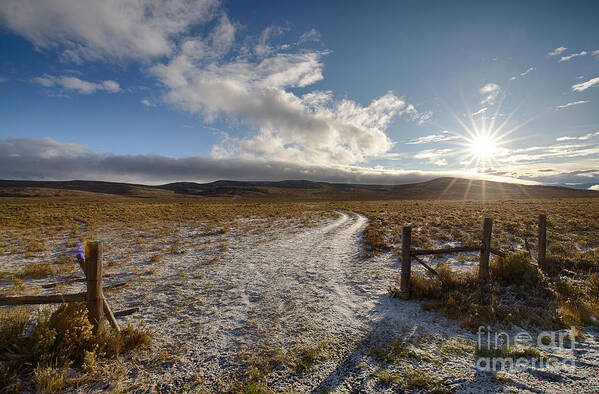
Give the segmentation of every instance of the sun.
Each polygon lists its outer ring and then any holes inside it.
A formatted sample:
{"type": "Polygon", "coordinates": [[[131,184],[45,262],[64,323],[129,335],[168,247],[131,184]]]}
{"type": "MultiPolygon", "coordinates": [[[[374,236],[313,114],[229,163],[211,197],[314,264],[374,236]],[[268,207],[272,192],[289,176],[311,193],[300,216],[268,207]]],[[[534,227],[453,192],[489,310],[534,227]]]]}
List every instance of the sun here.
{"type": "Polygon", "coordinates": [[[480,135],[473,138],[470,142],[470,153],[475,157],[480,160],[486,160],[491,159],[493,155],[497,148],[497,143],[491,136],[487,135],[480,135]]]}
{"type": "Polygon", "coordinates": [[[472,113],[466,104],[466,112],[461,116],[449,108],[451,114],[460,127],[454,129],[445,127],[443,133],[449,135],[448,140],[453,140],[449,143],[462,147],[455,150],[448,150],[446,155],[457,157],[459,164],[463,166],[463,170],[478,172],[487,172],[507,162],[510,151],[508,145],[523,138],[508,137],[529,123],[533,118],[515,125],[510,125],[516,112],[501,114],[501,101],[493,113],[488,113],[487,107],[472,113]]]}

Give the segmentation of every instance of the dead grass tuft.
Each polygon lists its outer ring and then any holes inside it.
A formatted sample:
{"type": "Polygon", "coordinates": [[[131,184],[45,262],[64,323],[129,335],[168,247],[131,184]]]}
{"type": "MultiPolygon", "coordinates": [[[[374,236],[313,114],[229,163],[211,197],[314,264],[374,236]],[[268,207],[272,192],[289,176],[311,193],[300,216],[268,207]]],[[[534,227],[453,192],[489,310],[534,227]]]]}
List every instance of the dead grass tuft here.
{"type": "MultiPolygon", "coordinates": [[[[446,316],[458,321],[462,327],[475,330],[480,326],[499,324],[506,326],[528,322],[547,328],[556,328],[556,322],[559,320],[555,300],[551,300],[551,293],[537,268],[531,265],[527,254],[518,253],[492,262],[490,269],[492,286],[482,294],[477,274],[469,272],[454,272],[445,263],[439,263],[437,268],[438,276],[423,275],[418,273],[412,273],[410,293],[413,298],[430,300],[422,308],[436,310],[446,316]],[[518,302],[524,298],[528,303],[518,302]]],[[[390,287],[390,292],[395,296],[399,296],[399,277],[395,284],[390,287]]]]}
{"type": "Polygon", "coordinates": [[[39,263],[35,264],[31,263],[33,264],[28,264],[23,267],[19,275],[23,278],[25,277],[32,278],[43,278],[52,275],[52,265],[45,263],[39,263]]]}
{"type": "Polygon", "coordinates": [[[128,326],[119,333],[108,329],[98,333],[93,332],[84,303],[71,303],[62,305],[53,312],[42,310],[37,323],[30,337],[25,337],[25,329],[32,309],[20,307],[2,309],[0,321],[0,353],[9,352],[28,362],[20,365],[16,364],[3,372],[4,376],[14,375],[23,378],[33,376],[37,391],[46,392],[57,392],[73,382],[66,378],[65,372],[67,368],[81,368],[90,372],[91,366],[98,365],[91,361],[107,357],[115,357],[122,353],[138,348],[150,346],[151,338],[149,331],[128,326]]]}

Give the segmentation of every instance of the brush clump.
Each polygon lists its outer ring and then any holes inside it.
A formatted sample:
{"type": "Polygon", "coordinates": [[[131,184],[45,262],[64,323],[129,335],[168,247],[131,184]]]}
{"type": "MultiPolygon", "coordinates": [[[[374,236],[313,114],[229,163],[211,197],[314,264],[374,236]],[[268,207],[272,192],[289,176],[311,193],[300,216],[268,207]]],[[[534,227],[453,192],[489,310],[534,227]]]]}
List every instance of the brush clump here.
{"type": "Polygon", "coordinates": [[[85,303],[67,303],[52,311],[46,309],[39,314],[38,323],[29,335],[25,334],[33,308],[17,307],[0,310],[0,353],[6,353],[19,362],[2,364],[0,368],[0,385],[5,388],[26,389],[28,384],[34,389],[41,392],[54,392],[77,383],[77,379],[69,378],[67,373],[70,368],[80,369],[84,373],[98,367],[98,360],[115,357],[131,350],[150,346],[152,341],[152,333],[143,329],[127,326],[119,332],[107,329],[94,332],[85,303]]]}

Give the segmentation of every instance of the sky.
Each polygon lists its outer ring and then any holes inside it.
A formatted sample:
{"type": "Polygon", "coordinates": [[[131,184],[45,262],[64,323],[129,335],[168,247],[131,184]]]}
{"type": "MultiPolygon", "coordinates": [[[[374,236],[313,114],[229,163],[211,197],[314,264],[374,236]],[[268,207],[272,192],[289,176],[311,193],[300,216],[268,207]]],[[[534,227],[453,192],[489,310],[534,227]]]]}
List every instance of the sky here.
{"type": "Polygon", "coordinates": [[[3,0],[0,4],[0,179],[70,180],[77,179],[120,181],[152,184],[181,181],[309,179],[319,181],[396,184],[426,180],[445,175],[599,189],[599,1],[451,1],[311,1],[291,2],[192,0],[155,1],[151,0],[3,0]]]}

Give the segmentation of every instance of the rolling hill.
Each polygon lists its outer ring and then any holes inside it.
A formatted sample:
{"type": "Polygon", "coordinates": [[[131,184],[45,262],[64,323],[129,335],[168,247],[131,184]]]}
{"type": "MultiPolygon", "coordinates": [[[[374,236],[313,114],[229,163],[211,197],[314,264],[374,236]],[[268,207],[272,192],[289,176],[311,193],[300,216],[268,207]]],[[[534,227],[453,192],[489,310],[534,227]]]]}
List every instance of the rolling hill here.
{"type": "Polygon", "coordinates": [[[179,182],[160,185],[149,185],[109,182],[76,180],[70,181],[36,181],[0,180],[0,197],[91,196],[99,194],[141,198],[164,197],[209,198],[243,198],[254,199],[363,200],[391,199],[420,200],[457,200],[551,198],[590,198],[599,197],[599,192],[555,186],[527,185],[458,178],[438,178],[429,181],[409,184],[391,185],[380,185],[316,182],[305,180],[265,181],[228,181],[224,180],[207,183],[179,182]]]}

